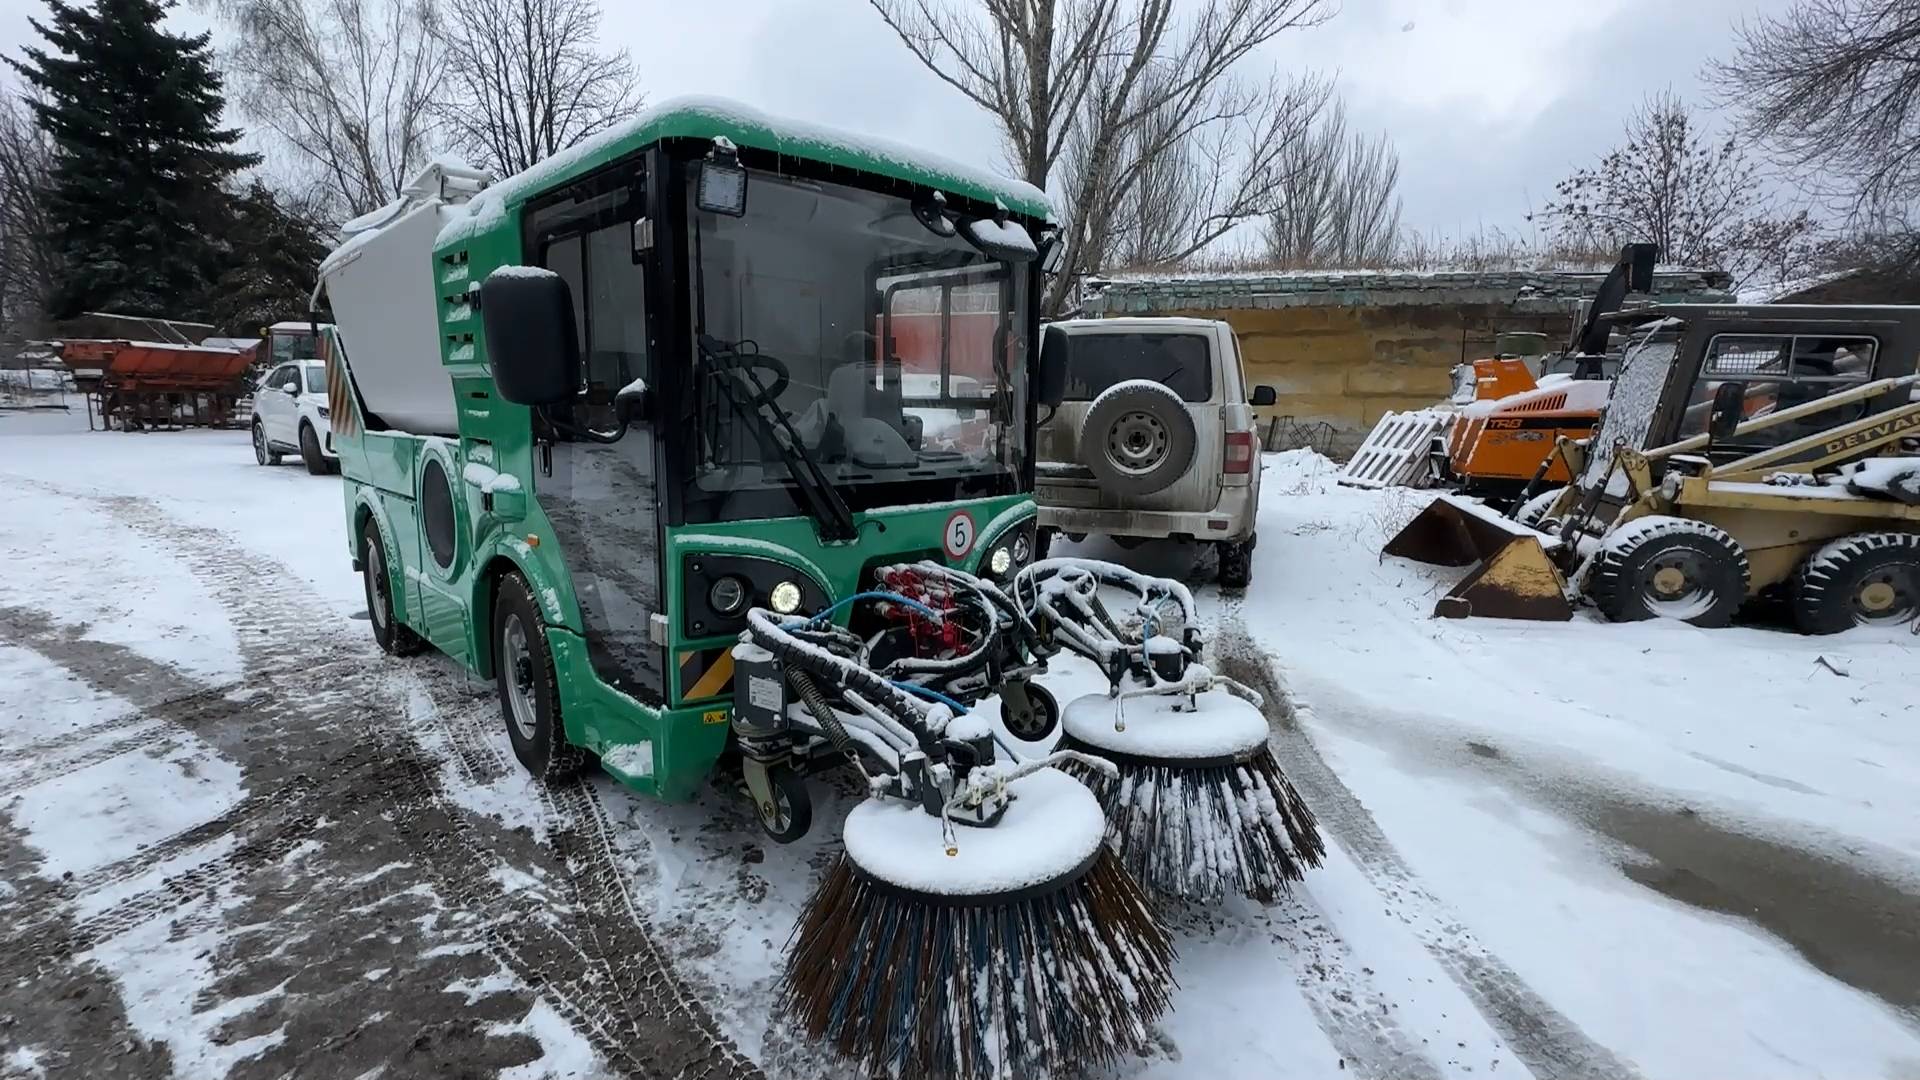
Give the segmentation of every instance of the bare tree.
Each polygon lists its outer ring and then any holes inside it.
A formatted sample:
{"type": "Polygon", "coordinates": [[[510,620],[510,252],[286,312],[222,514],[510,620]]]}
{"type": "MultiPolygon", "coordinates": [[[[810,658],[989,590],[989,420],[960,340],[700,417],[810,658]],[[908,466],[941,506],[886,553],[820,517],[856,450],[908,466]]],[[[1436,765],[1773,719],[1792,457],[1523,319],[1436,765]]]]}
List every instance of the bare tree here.
{"type": "Polygon", "coordinates": [[[1866,270],[1887,281],[1920,282],[1920,225],[1911,208],[1920,191],[1920,0],[1801,0],[1782,15],[1751,20],[1739,28],[1733,57],[1708,66],[1722,103],[1729,105],[1807,191],[1838,205],[1850,234],[1823,250],[1827,260],[1866,270]]]}
{"type": "Polygon", "coordinates": [[[1556,185],[1556,196],[1538,215],[1568,247],[1616,249],[1625,242],[1649,241],[1658,245],[1666,261],[1730,271],[1737,281],[1788,277],[1803,269],[1811,250],[1813,224],[1808,211],[1781,209],[1763,181],[1759,168],[1733,136],[1711,141],[1694,120],[1690,109],[1671,92],[1651,96],[1627,123],[1625,142],[1603,156],[1597,165],[1581,169],[1556,185]]]}
{"type": "Polygon", "coordinates": [[[1272,264],[1283,267],[1380,267],[1392,261],[1400,240],[1401,203],[1397,193],[1399,157],[1385,133],[1372,137],[1349,132],[1344,104],[1334,104],[1308,134],[1286,145],[1280,170],[1283,178],[1275,210],[1267,219],[1267,244],[1272,264]]]}
{"type": "Polygon", "coordinates": [[[451,77],[440,113],[451,140],[476,162],[504,175],[518,172],[601,129],[642,102],[633,66],[625,49],[604,52],[597,49],[601,10],[593,0],[452,0],[443,31],[451,77]]]}
{"type": "Polygon", "coordinates": [[[52,187],[53,143],[36,122],[24,100],[11,93],[0,93],[0,342],[10,347],[37,332],[58,277],[59,253],[47,213],[46,194],[52,187]]]}
{"type": "Polygon", "coordinates": [[[1072,282],[1132,246],[1153,253],[1156,262],[1178,260],[1268,209],[1279,149],[1314,95],[1301,87],[1249,87],[1234,78],[1234,68],[1256,48],[1286,30],[1319,22],[1331,12],[1326,0],[1199,0],[1175,17],[1176,0],[870,0],[877,11],[930,70],[997,117],[1011,158],[1026,181],[1053,190],[1064,216],[1065,269],[1047,298],[1047,309],[1058,311],[1072,282]],[[1125,239],[1129,212],[1142,183],[1166,185],[1174,176],[1153,170],[1168,155],[1190,154],[1214,174],[1189,191],[1211,194],[1189,219],[1154,224],[1155,242],[1144,247],[1125,239]],[[1049,184],[1067,154],[1072,153],[1060,185],[1049,184]],[[1226,129],[1244,140],[1236,147],[1221,136],[1226,129]]]}
{"type": "Polygon", "coordinates": [[[436,107],[447,72],[436,0],[204,0],[229,22],[235,35],[223,58],[237,91],[233,96],[243,113],[276,134],[324,191],[335,215],[362,214],[390,200],[436,148],[436,107]]]}

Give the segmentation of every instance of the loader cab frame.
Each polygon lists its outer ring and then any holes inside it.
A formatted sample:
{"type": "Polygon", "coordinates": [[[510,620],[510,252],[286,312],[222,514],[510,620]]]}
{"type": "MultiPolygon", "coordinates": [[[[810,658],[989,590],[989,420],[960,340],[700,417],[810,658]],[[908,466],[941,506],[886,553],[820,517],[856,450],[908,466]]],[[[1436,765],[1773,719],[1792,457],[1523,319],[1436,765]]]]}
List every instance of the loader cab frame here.
{"type": "MultiPolygon", "coordinates": [[[[1672,365],[1643,439],[1634,449],[1650,449],[1710,434],[1715,403],[1728,383],[1742,387],[1742,420],[1751,420],[1877,380],[1914,374],[1920,355],[1920,308],[1883,306],[1746,305],[1665,305],[1616,318],[1615,324],[1637,340],[1655,332],[1673,337],[1672,365]]],[[[1811,432],[1900,407],[1908,400],[1901,394],[1885,394],[1807,419],[1773,426],[1746,436],[1722,436],[1711,439],[1703,454],[1715,462],[1729,461],[1789,443],[1811,432]]],[[[1603,431],[1597,448],[1612,438],[1603,431]]]]}

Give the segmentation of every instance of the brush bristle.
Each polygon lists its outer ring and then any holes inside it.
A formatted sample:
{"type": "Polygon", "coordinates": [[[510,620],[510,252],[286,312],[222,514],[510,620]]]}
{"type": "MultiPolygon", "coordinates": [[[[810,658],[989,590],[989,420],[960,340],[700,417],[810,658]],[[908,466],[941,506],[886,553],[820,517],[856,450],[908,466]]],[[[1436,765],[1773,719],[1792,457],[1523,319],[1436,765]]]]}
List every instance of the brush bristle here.
{"type": "Polygon", "coordinates": [[[1092,788],[1107,815],[1109,840],[1117,850],[1122,865],[1144,886],[1160,894],[1217,903],[1232,890],[1267,904],[1286,892],[1290,882],[1301,880],[1303,869],[1318,866],[1326,853],[1313,814],[1282,772],[1270,749],[1262,746],[1247,762],[1197,767],[1168,763],[1116,762],[1120,775],[1110,778],[1078,764],[1063,767],[1092,788]]]}
{"type": "Polygon", "coordinates": [[[843,853],[808,903],[795,932],[779,992],[784,1004],[812,1037],[826,1040],[873,1075],[972,1079],[1072,1074],[1145,1050],[1151,1025],[1169,1005],[1173,946],[1144,894],[1104,847],[1083,875],[1039,896],[962,905],[873,882],[843,853]]]}

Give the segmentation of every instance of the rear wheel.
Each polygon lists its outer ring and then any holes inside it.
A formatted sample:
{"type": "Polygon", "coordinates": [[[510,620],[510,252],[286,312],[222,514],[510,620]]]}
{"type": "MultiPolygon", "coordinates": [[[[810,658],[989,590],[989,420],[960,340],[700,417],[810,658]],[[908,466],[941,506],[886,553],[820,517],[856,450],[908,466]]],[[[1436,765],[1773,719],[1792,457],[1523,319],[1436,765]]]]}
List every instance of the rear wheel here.
{"type": "Polygon", "coordinates": [[[1805,634],[1832,634],[1857,626],[1899,626],[1920,618],[1920,533],[1864,533],[1830,542],[1809,558],[1796,575],[1792,598],[1795,622],[1805,634]]]}
{"type": "Polygon", "coordinates": [[[1252,552],[1255,539],[1250,535],[1245,541],[1224,541],[1217,544],[1219,564],[1218,582],[1221,587],[1231,589],[1245,589],[1250,585],[1252,552]]]}
{"type": "Polygon", "coordinates": [[[529,772],[548,783],[560,783],[576,777],[588,762],[586,753],[566,740],[552,658],[544,634],[544,626],[525,581],[515,572],[502,578],[496,594],[493,628],[495,678],[507,731],[515,755],[529,772]]]}
{"type": "Polygon", "coordinates": [[[251,436],[257,464],[264,466],[276,465],[280,463],[281,455],[271,449],[262,422],[256,417],[251,424],[251,436]]]}
{"type": "Polygon", "coordinates": [[[1588,590],[1596,606],[1613,621],[1633,621],[1659,617],[1679,619],[1700,627],[1727,626],[1746,598],[1751,573],[1745,552],[1725,531],[1703,522],[1664,516],[1648,516],[1623,525],[1607,538],[1593,569],[1588,590]]]}
{"type": "Polygon", "coordinates": [[[377,526],[370,517],[362,530],[362,572],[369,617],[377,644],[387,653],[398,656],[412,655],[421,651],[425,644],[421,638],[397,619],[393,610],[391,580],[383,543],[377,526]]]}

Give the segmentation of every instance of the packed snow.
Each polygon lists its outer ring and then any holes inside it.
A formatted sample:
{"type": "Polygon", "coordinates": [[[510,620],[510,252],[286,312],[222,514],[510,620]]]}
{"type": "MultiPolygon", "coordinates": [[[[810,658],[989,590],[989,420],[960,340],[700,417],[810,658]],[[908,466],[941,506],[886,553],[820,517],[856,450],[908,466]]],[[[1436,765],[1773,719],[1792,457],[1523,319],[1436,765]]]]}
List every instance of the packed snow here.
{"type": "MultiPolygon", "coordinates": [[[[1920,702],[1911,691],[1917,638],[1904,626],[1807,639],[1762,624],[1708,631],[1667,620],[1613,626],[1582,609],[1569,624],[1431,619],[1433,603],[1463,572],[1379,558],[1379,546],[1432,496],[1336,487],[1334,463],[1303,450],[1266,457],[1253,587],[1243,599],[1196,588],[1197,615],[1229,658],[1238,633],[1277,669],[1272,749],[1319,817],[1330,852],[1281,902],[1174,911],[1178,987],[1154,1056],[1122,1070],[1127,1077],[1587,1077],[1904,1077],[1920,1057],[1920,962],[1911,928],[1920,922],[1920,702]]],[[[370,646],[361,583],[348,562],[339,479],[253,465],[245,432],[87,433],[82,416],[0,414],[0,475],[13,511],[0,519],[0,857],[0,917],[30,933],[39,920],[96,920],[241,853],[233,834],[182,845],[249,801],[277,796],[240,767],[250,741],[300,748],[341,733],[308,730],[288,707],[347,678],[371,678],[390,695],[345,702],[349,715],[381,723],[373,760],[418,759],[461,836],[491,838],[476,878],[514,898],[512,934],[492,937],[448,896],[418,893],[419,859],[381,855],[327,889],[289,893],[287,920],[368,905],[391,934],[436,931],[339,969],[299,956],[299,933],[250,936],[231,880],[183,890],[140,920],[103,929],[83,951],[88,1014],[125,1013],[124,1033],[162,1046],[178,1076],[244,1078],[304,1037],[276,1019],[295,995],[325,992],[367,1026],[389,1021],[358,1008],[417,964],[450,965],[433,986],[471,1017],[471,1037],[524,1043],[513,1066],[383,1060],[386,1076],[433,1070],[526,1077],[594,1077],[630,1071],[597,1051],[600,1023],[630,1048],[648,1038],[598,1001],[659,1015],[707,1009],[728,1047],[772,1075],[838,1076],[830,1058],[773,1017],[781,957],[796,914],[836,850],[853,795],[831,773],[815,779],[815,829],[796,845],[770,844],[732,784],[717,781],[690,804],[661,804],[597,773],[579,791],[552,791],[518,769],[488,684],[466,686],[439,657],[392,660],[370,646]],[[646,926],[683,983],[607,986],[637,950],[575,979],[533,987],[488,950],[584,914],[552,875],[600,853],[617,903],[591,916],[599,934],[646,926]],[[258,569],[299,599],[313,667],[249,668],[271,597],[220,595],[193,556],[217,545],[220,565],[258,569]],[[246,722],[247,740],[217,741],[176,720],[146,683],[170,672],[246,722]],[[234,984],[215,977],[238,957],[283,948],[299,977],[234,984]],[[131,503],[198,532],[173,547],[132,526],[131,503]],[[299,695],[251,697],[267,674],[299,695]]],[[[0,1073],[62,1075],[61,1027],[31,1009],[82,1007],[55,997],[0,1024],[0,1073]]],[[[1025,786],[1008,814],[1031,813],[1048,827],[1031,850],[1064,858],[1063,820],[1099,834],[1098,815],[1061,815],[1025,786]]],[[[1124,552],[1092,539],[1074,550],[1157,574],[1187,570],[1192,550],[1154,545],[1124,552]]],[[[933,818],[905,810],[937,866],[988,854],[988,837],[960,827],[951,861],[933,818]]],[[[1091,664],[1057,657],[1040,680],[1063,703],[1106,690],[1091,664]]],[[[325,825],[266,859],[274,874],[295,872],[338,849],[325,825]]],[[[321,817],[416,813],[398,803],[308,806],[321,817]]]]}

